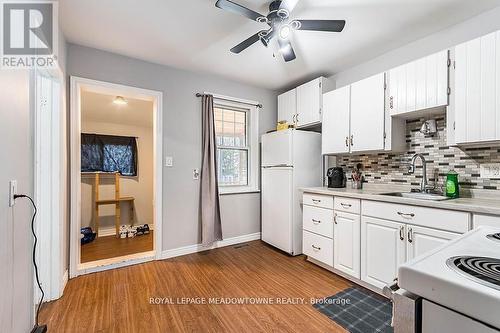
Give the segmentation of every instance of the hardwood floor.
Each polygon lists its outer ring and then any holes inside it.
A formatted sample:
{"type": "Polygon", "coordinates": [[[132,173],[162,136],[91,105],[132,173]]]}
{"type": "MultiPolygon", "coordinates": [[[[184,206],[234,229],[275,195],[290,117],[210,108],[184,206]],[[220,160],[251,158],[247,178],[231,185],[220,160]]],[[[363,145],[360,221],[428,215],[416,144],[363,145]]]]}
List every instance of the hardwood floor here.
{"type": "Polygon", "coordinates": [[[304,256],[290,257],[258,241],[165,260],[152,262],[83,276],[70,280],[61,299],[44,305],[41,314],[41,323],[47,323],[50,332],[248,332],[346,332],[341,327],[313,308],[309,302],[310,298],[321,298],[333,295],[352,284],[348,281],[306,261],[304,256]],[[265,305],[247,304],[243,305],[229,304],[177,304],[185,298],[204,298],[208,303],[208,298],[241,297],[274,299],[281,298],[305,298],[305,304],[269,304],[265,305]],[[169,299],[176,304],[152,305],[149,300],[156,297],[169,299]]]}
{"type": "Polygon", "coordinates": [[[150,231],[150,233],[146,235],[137,236],[133,238],[127,238],[123,239],[112,236],[98,237],[92,242],[87,244],[81,245],[81,262],[84,263],[98,260],[118,257],[138,253],[153,251],[153,231],[150,231]]]}

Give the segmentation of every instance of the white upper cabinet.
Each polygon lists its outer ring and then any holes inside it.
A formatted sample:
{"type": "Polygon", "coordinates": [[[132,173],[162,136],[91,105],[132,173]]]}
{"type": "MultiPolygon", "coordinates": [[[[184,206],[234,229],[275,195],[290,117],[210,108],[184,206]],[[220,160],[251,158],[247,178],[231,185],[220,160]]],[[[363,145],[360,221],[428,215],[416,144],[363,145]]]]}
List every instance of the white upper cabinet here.
{"type": "Polygon", "coordinates": [[[324,93],[325,85],[328,81],[324,77],[320,77],[296,88],[286,92],[278,96],[278,121],[286,121],[291,125],[295,125],[297,128],[320,124],[322,120],[323,94],[324,93]]]}
{"type": "Polygon", "coordinates": [[[322,138],[322,154],[328,154],[349,153],[350,149],[349,141],[350,135],[350,86],[345,87],[323,94],[323,115],[322,138]]]}
{"type": "Polygon", "coordinates": [[[395,68],[388,72],[388,89],[389,107],[391,115],[404,116],[409,116],[417,111],[447,106],[448,104],[448,97],[449,77],[448,73],[449,61],[449,52],[446,50],[409,63],[395,68]]]}
{"type": "Polygon", "coordinates": [[[455,49],[455,90],[454,95],[455,129],[455,142],[458,144],[477,143],[500,140],[500,31],[487,35],[459,45],[455,49]]]}
{"type": "Polygon", "coordinates": [[[296,88],[297,93],[297,115],[296,117],[297,127],[305,126],[313,124],[320,123],[322,119],[322,114],[323,82],[323,78],[320,77],[296,88]]]}
{"type": "Polygon", "coordinates": [[[385,120],[384,121],[385,109],[385,72],[357,82],[351,85],[351,119],[350,123],[351,131],[350,142],[351,148],[351,152],[360,152],[384,150],[385,120]]]}
{"type": "Polygon", "coordinates": [[[295,117],[297,112],[296,95],[296,88],[289,91],[282,94],[278,96],[278,117],[277,121],[285,121],[289,124],[295,124],[295,117]]]}

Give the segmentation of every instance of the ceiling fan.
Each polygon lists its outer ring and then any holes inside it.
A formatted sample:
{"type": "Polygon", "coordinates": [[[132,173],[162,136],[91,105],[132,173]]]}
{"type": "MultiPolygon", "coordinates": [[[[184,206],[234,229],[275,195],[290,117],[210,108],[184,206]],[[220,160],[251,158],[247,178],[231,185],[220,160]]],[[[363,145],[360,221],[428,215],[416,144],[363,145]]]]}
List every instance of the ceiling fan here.
{"type": "Polygon", "coordinates": [[[258,32],[234,47],[229,51],[238,54],[255,43],[260,40],[263,45],[267,47],[273,38],[278,36],[278,43],[280,52],[286,62],[293,61],[296,57],[294,50],[289,39],[292,31],[299,30],[303,30],[329,32],[341,32],[344,28],[345,24],[345,20],[306,20],[290,19],[290,15],[297,4],[299,0],[275,0],[270,3],[269,8],[269,14],[263,15],[236,3],[228,0],[218,0],[215,5],[219,8],[230,12],[242,15],[250,19],[258,22],[267,24],[269,28],[258,32]]]}

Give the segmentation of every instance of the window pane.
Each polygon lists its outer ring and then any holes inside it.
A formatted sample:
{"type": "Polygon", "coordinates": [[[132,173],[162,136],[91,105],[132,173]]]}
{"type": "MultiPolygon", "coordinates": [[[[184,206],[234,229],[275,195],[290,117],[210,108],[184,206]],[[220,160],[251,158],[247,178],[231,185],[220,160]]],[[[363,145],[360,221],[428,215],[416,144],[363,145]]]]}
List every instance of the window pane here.
{"type": "Polygon", "coordinates": [[[247,123],[246,125],[247,117],[246,112],[217,107],[213,109],[215,113],[216,140],[218,146],[233,147],[246,147],[247,143],[246,131],[247,123]]]}
{"type": "Polygon", "coordinates": [[[224,149],[217,149],[218,170],[219,170],[218,174],[219,186],[232,186],[237,185],[241,186],[248,185],[248,173],[247,169],[248,165],[248,151],[244,150],[224,149]]]}

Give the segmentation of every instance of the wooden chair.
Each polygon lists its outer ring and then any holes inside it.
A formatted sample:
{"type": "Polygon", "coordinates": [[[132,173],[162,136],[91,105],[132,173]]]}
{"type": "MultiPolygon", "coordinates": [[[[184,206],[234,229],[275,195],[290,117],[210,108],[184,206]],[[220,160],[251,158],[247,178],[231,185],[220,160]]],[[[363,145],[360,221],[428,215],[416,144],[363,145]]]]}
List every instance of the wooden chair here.
{"type": "Polygon", "coordinates": [[[120,204],[123,202],[128,202],[130,207],[130,221],[133,226],[134,218],[134,197],[120,197],[120,174],[118,173],[114,173],[115,183],[115,199],[100,199],[99,195],[100,177],[100,173],[95,173],[95,178],[94,189],[95,193],[94,200],[94,223],[96,235],[98,238],[99,234],[99,207],[102,205],[108,205],[115,204],[115,224],[116,236],[119,237],[120,224],[121,218],[121,209],[120,204]]]}

